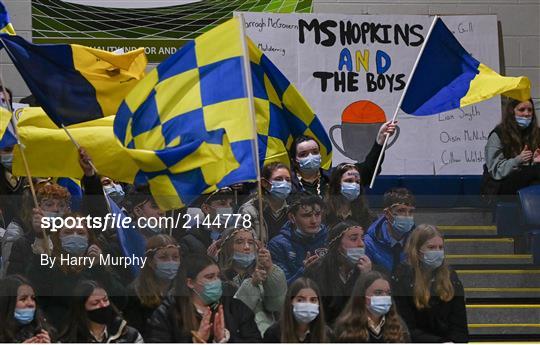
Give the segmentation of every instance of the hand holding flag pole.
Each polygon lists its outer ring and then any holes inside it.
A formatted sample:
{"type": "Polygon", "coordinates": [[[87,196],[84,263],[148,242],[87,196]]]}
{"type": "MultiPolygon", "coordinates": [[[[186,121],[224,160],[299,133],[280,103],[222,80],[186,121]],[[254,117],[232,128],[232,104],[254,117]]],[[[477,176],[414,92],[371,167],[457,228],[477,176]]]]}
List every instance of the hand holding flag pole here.
{"type": "MultiPolygon", "coordinates": [[[[427,34],[410,74],[407,82],[404,89],[401,94],[400,99],[393,114],[392,123],[396,121],[398,113],[400,109],[405,95],[410,84],[410,80],[414,74],[427,43],[439,16],[435,15],[427,34]]],[[[390,135],[387,133],[385,133],[385,139],[379,156],[377,162],[370,184],[369,189],[373,188],[377,173],[381,164],[382,158],[386,149],[390,135]]]]}

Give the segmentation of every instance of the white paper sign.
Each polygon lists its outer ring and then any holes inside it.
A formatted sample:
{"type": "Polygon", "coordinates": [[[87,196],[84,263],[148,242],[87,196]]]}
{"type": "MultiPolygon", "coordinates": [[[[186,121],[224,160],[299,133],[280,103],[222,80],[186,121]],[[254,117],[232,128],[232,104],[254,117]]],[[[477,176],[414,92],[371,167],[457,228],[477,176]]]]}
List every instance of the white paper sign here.
{"type": "MultiPolygon", "coordinates": [[[[373,143],[381,123],[392,118],[402,92],[433,18],[428,16],[388,15],[370,15],[354,16],[327,14],[290,14],[244,13],[247,34],[296,86],[313,107],[329,133],[334,149],[333,165],[346,161],[363,161],[373,143]]],[[[419,117],[398,113],[399,134],[392,140],[383,165],[383,174],[426,174],[430,175],[465,174],[481,174],[484,161],[484,147],[489,133],[500,120],[501,113],[500,98],[496,97],[479,104],[432,116],[419,117]]],[[[468,52],[481,62],[495,70],[499,71],[499,57],[496,15],[452,16],[442,17],[445,23],[468,52]]]]}

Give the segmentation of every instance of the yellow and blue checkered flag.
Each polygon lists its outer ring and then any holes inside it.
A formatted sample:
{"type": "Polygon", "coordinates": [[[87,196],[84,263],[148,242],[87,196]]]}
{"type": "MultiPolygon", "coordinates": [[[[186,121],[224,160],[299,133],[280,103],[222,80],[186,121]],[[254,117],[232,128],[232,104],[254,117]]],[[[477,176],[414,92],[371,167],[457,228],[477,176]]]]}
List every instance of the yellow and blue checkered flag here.
{"type": "Polygon", "coordinates": [[[114,134],[140,167],[137,182],[146,180],[157,203],[163,209],[179,208],[189,204],[202,193],[243,181],[253,180],[257,178],[253,157],[251,120],[243,70],[243,53],[239,20],[232,19],[198,37],[159,65],[144,78],[128,95],[118,110],[114,125],[114,134]]]}
{"type": "Polygon", "coordinates": [[[6,109],[0,106],[0,149],[1,149],[13,146],[18,143],[17,141],[11,120],[13,114],[6,109]]]}
{"type": "Polygon", "coordinates": [[[290,161],[288,154],[294,139],[300,135],[304,135],[314,138],[319,144],[321,151],[322,169],[330,169],[332,162],[332,146],[327,133],[325,129],[313,110],[296,88],[270,60],[267,56],[260,51],[252,41],[248,39],[255,107],[256,113],[259,153],[259,159],[261,166],[276,161],[289,165],[290,161]]]}
{"type": "Polygon", "coordinates": [[[10,35],[16,35],[14,28],[11,23],[7,10],[3,2],[1,0],[0,2],[0,33],[6,33],[10,35]]]}

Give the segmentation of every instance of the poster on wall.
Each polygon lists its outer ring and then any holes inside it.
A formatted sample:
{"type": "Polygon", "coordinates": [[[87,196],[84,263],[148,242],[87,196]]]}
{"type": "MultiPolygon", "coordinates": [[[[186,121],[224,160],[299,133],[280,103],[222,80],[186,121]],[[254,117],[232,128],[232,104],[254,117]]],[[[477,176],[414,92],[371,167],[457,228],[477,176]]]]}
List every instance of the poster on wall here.
{"type": "MultiPolygon", "coordinates": [[[[363,161],[373,144],[381,124],[392,118],[414,63],[434,17],[413,15],[361,15],[244,13],[248,35],[270,58],[298,88],[310,103],[327,129],[334,148],[333,165],[346,161],[363,161]]],[[[484,149],[489,133],[500,120],[501,112],[500,98],[496,97],[490,100],[460,109],[430,116],[418,117],[398,112],[398,132],[390,141],[381,173],[390,175],[424,175],[481,174],[484,161],[484,149]]],[[[499,71],[499,57],[496,15],[475,16],[444,16],[443,20],[463,46],[478,60],[495,70],[499,71]]]]}
{"type": "Polygon", "coordinates": [[[182,45],[230,18],[234,11],[293,13],[309,13],[312,9],[312,0],[274,0],[270,1],[250,0],[84,0],[32,0],[32,35],[34,43],[75,43],[111,51],[122,49],[128,51],[143,47],[150,62],[160,62],[176,52],[182,45]]]}

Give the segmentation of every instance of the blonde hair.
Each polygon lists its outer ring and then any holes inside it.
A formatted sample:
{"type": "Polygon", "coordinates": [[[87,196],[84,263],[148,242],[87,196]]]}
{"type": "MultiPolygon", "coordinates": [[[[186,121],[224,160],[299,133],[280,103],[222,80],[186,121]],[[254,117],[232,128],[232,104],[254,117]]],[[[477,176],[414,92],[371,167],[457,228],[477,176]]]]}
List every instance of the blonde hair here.
{"type": "Polygon", "coordinates": [[[453,299],[455,291],[450,278],[450,270],[448,264],[444,260],[441,266],[432,271],[427,269],[422,263],[420,249],[427,241],[435,237],[439,237],[444,238],[436,226],[428,224],[421,224],[412,232],[408,239],[405,249],[408,262],[413,270],[414,282],[413,295],[414,303],[417,309],[421,309],[428,308],[431,296],[430,283],[433,278],[434,289],[435,293],[442,301],[447,302],[453,299]]]}

